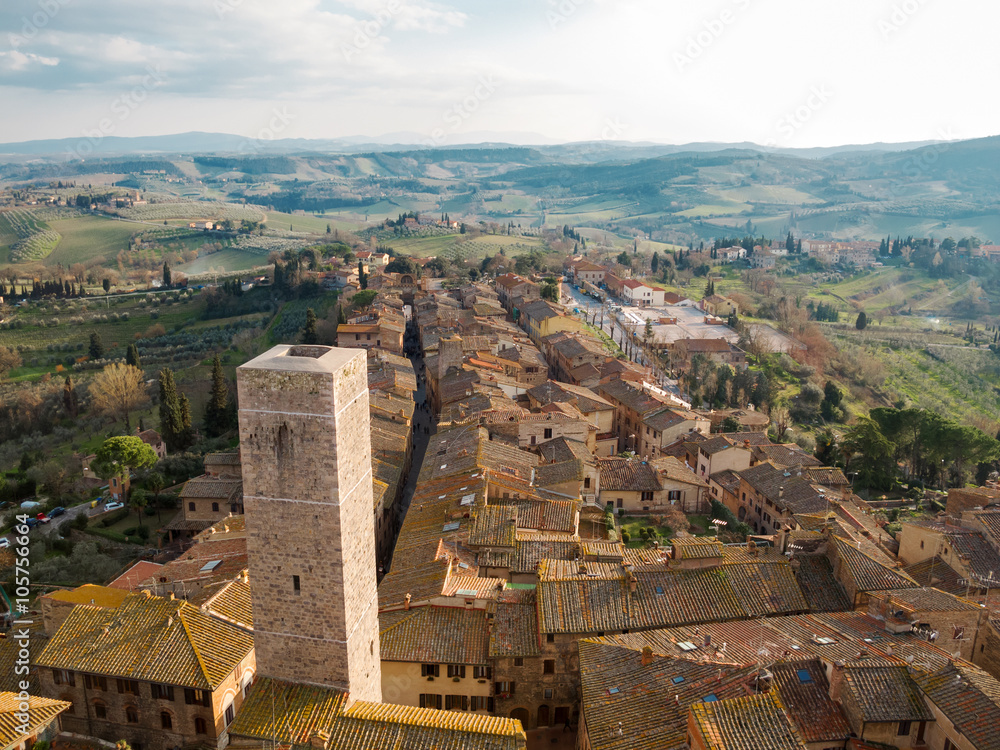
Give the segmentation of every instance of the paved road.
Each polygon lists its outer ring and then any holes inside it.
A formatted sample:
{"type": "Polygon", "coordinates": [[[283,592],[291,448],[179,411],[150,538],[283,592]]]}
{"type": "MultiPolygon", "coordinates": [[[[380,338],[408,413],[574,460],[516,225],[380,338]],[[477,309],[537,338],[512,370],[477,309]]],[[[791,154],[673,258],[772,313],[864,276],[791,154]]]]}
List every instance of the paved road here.
{"type": "MultiPolygon", "coordinates": [[[[436,430],[429,403],[427,399],[426,376],[422,353],[416,343],[416,338],[407,336],[407,343],[414,346],[416,353],[409,357],[416,373],[417,387],[414,397],[415,402],[412,462],[403,490],[399,511],[399,521],[401,525],[414,495],[419,473],[430,437],[436,430]]],[[[391,559],[385,562],[386,572],[391,568],[391,559]]]]}
{"type": "MultiPolygon", "coordinates": [[[[590,317],[597,313],[594,325],[610,336],[615,343],[619,345],[630,336],[633,330],[641,330],[640,325],[628,326],[621,324],[625,319],[624,313],[634,308],[626,307],[614,317],[605,307],[603,317],[601,312],[602,304],[573,287],[570,282],[564,282],[562,303],[570,309],[578,308],[590,323],[590,317]]],[[[658,362],[652,363],[648,362],[644,353],[637,347],[631,353],[631,359],[644,367],[651,366],[661,373],[659,385],[667,391],[680,398],[685,398],[681,393],[676,381],[663,374],[658,362]]]]}
{"type": "MultiPolygon", "coordinates": [[[[29,531],[29,538],[57,536],[57,528],[65,522],[70,521],[82,514],[92,517],[98,516],[104,513],[104,505],[100,504],[92,510],[88,502],[67,509],[64,514],[55,518],[49,524],[40,524],[29,531]]],[[[18,513],[24,513],[31,516],[36,516],[38,511],[18,510],[18,513]]],[[[14,533],[6,536],[13,545],[14,533]]]]}

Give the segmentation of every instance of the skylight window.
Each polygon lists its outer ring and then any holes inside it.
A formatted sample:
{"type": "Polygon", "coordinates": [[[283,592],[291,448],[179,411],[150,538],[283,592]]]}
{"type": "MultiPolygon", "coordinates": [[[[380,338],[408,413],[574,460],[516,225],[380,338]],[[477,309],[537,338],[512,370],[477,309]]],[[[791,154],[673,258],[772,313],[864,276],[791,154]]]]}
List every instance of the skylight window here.
{"type": "Polygon", "coordinates": [[[457,531],[460,527],[460,523],[456,521],[457,522],[449,522],[443,526],[443,531],[457,531]]]}
{"type": "Polygon", "coordinates": [[[619,688],[615,687],[612,687],[608,689],[608,694],[613,695],[618,694],[620,692],[619,688]]]}
{"type": "Polygon", "coordinates": [[[807,669],[799,669],[795,671],[798,679],[801,684],[812,684],[813,680],[812,676],[807,669]]]}
{"type": "Polygon", "coordinates": [[[836,640],[832,638],[828,637],[817,637],[815,640],[816,643],[822,645],[828,645],[835,644],[836,640]]]}
{"type": "Polygon", "coordinates": [[[220,560],[213,560],[206,563],[201,567],[200,572],[210,572],[220,565],[222,561],[220,560]]]}
{"type": "Polygon", "coordinates": [[[460,589],[455,592],[459,596],[470,597],[474,597],[478,594],[475,590],[467,589],[460,589]]]}
{"type": "Polygon", "coordinates": [[[664,593],[662,586],[656,586],[655,590],[656,594],[661,595],[665,594],[664,593]]]}
{"type": "Polygon", "coordinates": [[[471,493],[466,495],[462,497],[460,504],[463,506],[469,506],[474,504],[476,497],[475,493],[471,493]]]}
{"type": "Polygon", "coordinates": [[[673,678],[672,679],[672,683],[676,685],[677,684],[683,683],[685,678],[682,676],[678,676],[673,678]]]}
{"type": "Polygon", "coordinates": [[[681,641],[683,642],[678,642],[677,646],[683,651],[687,652],[697,650],[697,646],[693,643],[688,641],[681,641]]]}
{"type": "Polygon", "coordinates": [[[703,697],[703,702],[717,702],[718,700],[717,696],[713,692],[703,697]]]}

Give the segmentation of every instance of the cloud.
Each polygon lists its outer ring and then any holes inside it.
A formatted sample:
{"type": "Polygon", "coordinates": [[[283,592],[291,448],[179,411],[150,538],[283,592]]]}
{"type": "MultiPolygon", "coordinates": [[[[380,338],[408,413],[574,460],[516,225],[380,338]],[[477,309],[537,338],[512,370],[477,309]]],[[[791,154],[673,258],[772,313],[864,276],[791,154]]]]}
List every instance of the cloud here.
{"type": "Polygon", "coordinates": [[[42,56],[32,53],[23,53],[17,50],[10,50],[8,51],[0,51],[0,73],[7,72],[20,73],[39,66],[56,66],[60,62],[59,58],[42,56]]]}

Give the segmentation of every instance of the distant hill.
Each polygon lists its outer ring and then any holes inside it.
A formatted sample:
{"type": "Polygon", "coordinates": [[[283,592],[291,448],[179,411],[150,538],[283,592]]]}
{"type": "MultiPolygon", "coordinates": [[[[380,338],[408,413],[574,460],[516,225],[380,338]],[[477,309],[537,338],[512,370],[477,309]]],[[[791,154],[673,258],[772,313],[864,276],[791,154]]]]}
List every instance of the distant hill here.
{"type": "Polygon", "coordinates": [[[675,145],[646,142],[608,141],[558,143],[538,133],[486,132],[447,135],[432,144],[426,135],[412,132],[398,132],[375,137],[355,136],[327,139],[308,139],[292,138],[260,140],[232,134],[189,132],[179,134],[133,137],[107,136],[99,139],[73,138],[38,140],[0,144],[0,156],[48,156],[72,159],[80,156],[203,153],[352,153],[464,147],[489,148],[507,148],[513,146],[533,146],[555,160],[581,163],[622,159],[650,158],[688,152],[713,152],[737,149],[794,155],[804,158],[821,158],[842,153],[863,152],[899,152],[927,145],[930,141],[892,144],[883,143],[800,149],[767,147],[748,142],[736,143],[701,142],[675,145]]]}

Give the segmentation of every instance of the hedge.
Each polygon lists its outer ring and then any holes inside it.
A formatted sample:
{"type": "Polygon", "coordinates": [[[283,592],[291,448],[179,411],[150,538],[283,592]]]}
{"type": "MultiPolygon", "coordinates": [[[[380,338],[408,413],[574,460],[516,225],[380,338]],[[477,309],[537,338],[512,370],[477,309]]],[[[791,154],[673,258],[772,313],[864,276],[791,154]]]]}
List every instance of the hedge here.
{"type": "Polygon", "coordinates": [[[105,528],[87,528],[84,533],[100,536],[119,543],[129,543],[129,539],[125,534],[105,528]]]}

